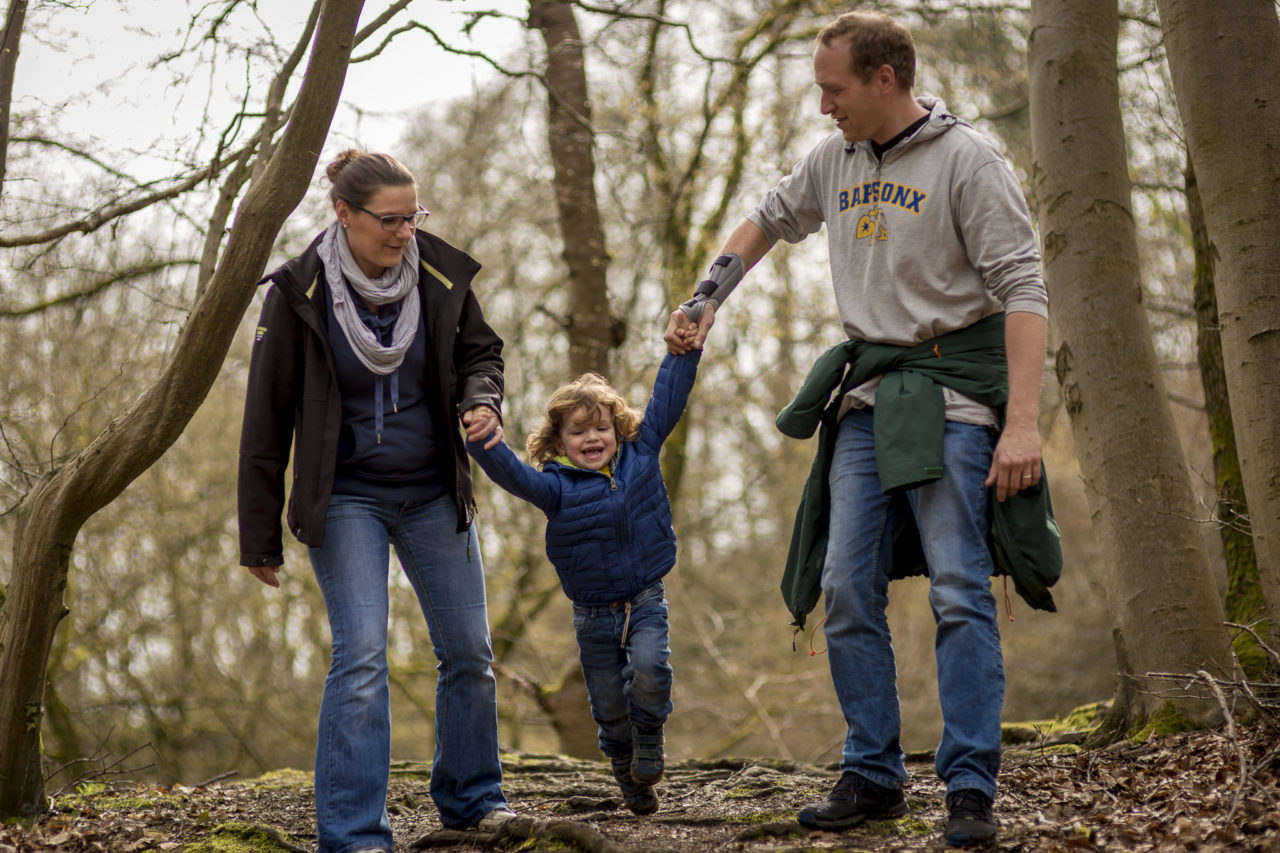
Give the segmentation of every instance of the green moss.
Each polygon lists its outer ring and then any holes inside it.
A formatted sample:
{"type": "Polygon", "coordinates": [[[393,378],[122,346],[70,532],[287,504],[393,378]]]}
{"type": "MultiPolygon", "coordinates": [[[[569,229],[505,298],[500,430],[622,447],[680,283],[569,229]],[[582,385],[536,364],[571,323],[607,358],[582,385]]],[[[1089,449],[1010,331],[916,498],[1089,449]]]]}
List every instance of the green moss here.
{"type": "Polygon", "coordinates": [[[860,830],[878,837],[903,836],[919,836],[932,834],[936,832],[936,827],[931,823],[908,814],[901,818],[891,820],[869,821],[861,825],[860,830]]]}
{"type": "Polygon", "coordinates": [[[1147,720],[1139,722],[1130,732],[1130,737],[1134,742],[1145,743],[1153,737],[1161,737],[1185,731],[1194,731],[1203,727],[1198,723],[1180,714],[1172,702],[1167,700],[1147,720]]]}
{"type": "Polygon", "coordinates": [[[549,851],[576,851],[578,848],[557,840],[538,837],[534,836],[526,839],[512,849],[518,853],[524,851],[542,853],[549,851]]]}
{"type": "Polygon", "coordinates": [[[763,797],[782,792],[782,790],[775,782],[767,782],[769,783],[759,785],[740,787],[728,790],[723,795],[725,799],[750,799],[763,797]]]}
{"type": "Polygon", "coordinates": [[[266,790],[289,789],[314,784],[314,775],[310,772],[287,768],[267,772],[257,778],[238,783],[239,784],[266,790]]]}
{"type": "Polygon", "coordinates": [[[732,815],[724,817],[723,822],[727,824],[749,826],[758,824],[779,823],[795,820],[795,811],[776,811],[774,812],[759,812],[742,815],[732,815]]]}
{"type": "Polygon", "coordinates": [[[1082,825],[1074,825],[1065,829],[1065,833],[1069,840],[1067,844],[1071,844],[1078,839],[1082,844],[1082,846],[1093,847],[1095,840],[1095,834],[1093,828],[1082,825]]]}
{"type": "Polygon", "coordinates": [[[1079,707],[1073,710],[1064,717],[1060,718],[1056,721],[1061,726],[1054,731],[1091,731],[1099,725],[1109,708],[1110,702],[1094,702],[1079,707]]]}
{"type": "Polygon", "coordinates": [[[1104,718],[1110,706],[1110,702],[1094,702],[1074,709],[1062,717],[1047,719],[1006,723],[1001,726],[1002,742],[1006,745],[1034,743],[1069,733],[1090,733],[1097,729],[1104,718]]]}
{"type": "Polygon", "coordinates": [[[1034,730],[1045,736],[1073,732],[1088,732],[1096,728],[1103,718],[1109,706],[1108,702],[1094,702],[1076,708],[1061,717],[1038,720],[1008,723],[1002,725],[1002,734],[1008,739],[1008,735],[1023,732],[1029,729],[1034,730]]]}
{"type": "Polygon", "coordinates": [[[935,826],[930,822],[909,815],[893,822],[898,829],[898,834],[902,835],[917,836],[933,835],[937,830],[935,826]]]}
{"type": "Polygon", "coordinates": [[[105,785],[97,783],[89,783],[80,785],[75,793],[66,795],[58,798],[59,808],[75,810],[89,808],[99,811],[109,811],[128,812],[152,809],[159,805],[179,805],[183,800],[176,796],[159,794],[152,788],[144,794],[113,794],[105,785]]]}
{"type": "Polygon", "coordinates": [[[277,831],[247,824],[229,823],[216,826],[205,839],[182,847],[180,853],[280,853],[299,846],[292,838],[277,831]]]}
{"type": "Polygon", "coordinates": [[[92,798],[92,805],[99,810],[123,811],[128,812],[154,808],[157,804],[158,800],[152,797],[132,796],[99,796],[92,798]]]}
{"type": "Polygon", "coordinates": [[[1267,655],[1254,638],[1246,632],[1241,631],[1234,636],[1232,642],[1234,652],[1244,674],[1249,680],[1259,680],[1265,676],[1268,663],[1267,655]]]}

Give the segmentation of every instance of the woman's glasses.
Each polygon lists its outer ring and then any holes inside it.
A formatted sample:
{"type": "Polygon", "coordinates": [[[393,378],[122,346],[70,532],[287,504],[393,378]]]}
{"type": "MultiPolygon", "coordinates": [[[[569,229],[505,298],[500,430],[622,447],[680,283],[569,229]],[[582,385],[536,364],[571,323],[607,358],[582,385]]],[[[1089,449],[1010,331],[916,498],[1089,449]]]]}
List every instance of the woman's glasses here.
{"type": "Polygon", "coordinates": [[[431,213],[419,204],[416,212],[410,215],[391,214],[387,215],[379,215],[361,206],[348,202],[348,206],[366,213],[378,219],[382,230],[388,232],[394,232],[399,230],[406,221],[415,229],[419,228],[431,213]]]}

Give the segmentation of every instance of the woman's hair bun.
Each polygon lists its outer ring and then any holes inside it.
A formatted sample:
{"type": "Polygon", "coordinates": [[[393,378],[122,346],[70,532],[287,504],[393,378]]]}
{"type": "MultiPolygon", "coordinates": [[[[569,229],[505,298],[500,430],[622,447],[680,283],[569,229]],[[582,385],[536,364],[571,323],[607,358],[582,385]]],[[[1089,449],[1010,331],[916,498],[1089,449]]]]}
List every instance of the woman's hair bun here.
{"type": "Polygon", "coordinates": [[[382,153],[371,153],[352,148],[341,152],[326,168],[326,175],[331,185],[330,196],[331,202],[343,201],[347,203],[362,206],[382,187],[412,185],[417,183],[410,171],[392,156],[382,153]]]}
{"type": "Polygon", "coordinates": [[[326,175],[331,183],[336,182],[338,176],[349,164],[363,156],[363,152],[357,149],[350,148],[340,152],[334,160],[330,162],[326,169],[326,175]]]}

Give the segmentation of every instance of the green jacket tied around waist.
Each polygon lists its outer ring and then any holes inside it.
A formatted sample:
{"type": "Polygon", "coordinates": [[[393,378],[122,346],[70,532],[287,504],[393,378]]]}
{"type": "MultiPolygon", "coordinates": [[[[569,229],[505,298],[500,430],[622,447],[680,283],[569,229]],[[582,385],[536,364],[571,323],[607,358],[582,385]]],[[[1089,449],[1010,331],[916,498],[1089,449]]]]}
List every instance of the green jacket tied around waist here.
{"type": "MultiPolygon", "coordinates": [[[[876,461],[883,491],[903,503],[905,525],[894,533],[891,579],[927,573],[919,532],[905,503],[905,490],[937,480],[942,475],[945,408],[942,385],[1003,413],[1008,398],[1003,314],[996,314],[961,329],[907,348],[852,339],[829,349],[818,358],[795,397],[775,420],[780,431],[793,438],[808,439],[818,430],[818,450],[797,513],[781,589],[798,630],[821,595],[821,573],[827,545],[830,501],[828,478],[841,403],[846,392],[881,374],[873,411],[876,461]]],[[[1057,611],[1049,589],[1061,574],[1062,560],[1059,531],[1053,516],[1047,480],[1042,466],[1040,482],[998,502],[991,486],[988,539],[996,574],[1011,576],[1017,592],[1034,609],[1057,611]]]]}

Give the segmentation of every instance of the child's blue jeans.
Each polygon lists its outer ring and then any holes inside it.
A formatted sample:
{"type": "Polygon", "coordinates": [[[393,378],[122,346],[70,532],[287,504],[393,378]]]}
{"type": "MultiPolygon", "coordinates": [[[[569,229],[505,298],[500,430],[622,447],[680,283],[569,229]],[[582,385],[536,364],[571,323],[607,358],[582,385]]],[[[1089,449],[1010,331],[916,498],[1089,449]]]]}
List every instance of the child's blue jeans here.
{"type": "Polygon", "coordinates": [[[573,604],[574,626],[593,717],[599,728],[599,744],[603,753],[610,758],[631,756],[632,751],[632,726],[649,730],[661,728],[672,711],[671,692],[673,673],[670,663],[668,610],[662,583],[658,582],[640,593],[628,603],[596,605],[573,604]]]}

